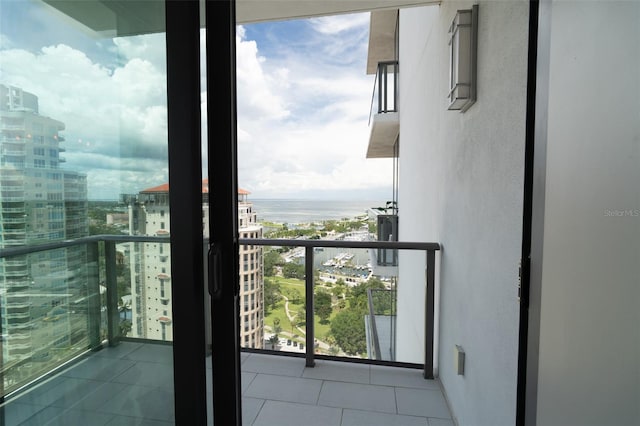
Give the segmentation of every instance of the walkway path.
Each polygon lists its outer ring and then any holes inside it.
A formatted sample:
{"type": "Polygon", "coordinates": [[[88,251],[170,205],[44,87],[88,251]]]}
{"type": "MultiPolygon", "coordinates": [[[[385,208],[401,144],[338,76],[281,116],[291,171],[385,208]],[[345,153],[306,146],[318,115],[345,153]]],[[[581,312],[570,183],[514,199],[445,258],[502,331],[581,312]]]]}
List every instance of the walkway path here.
{"type": "MultiPolygon", "coordinates": [[[[289,300],[287,296],[282,295],[285,301],[284,309],[285,307],[285,312],[290,322],[292,321],[294,317],[291,313],[289,306],[289,300]]],[[[325,342],[317,339],[315,339],[315,343],[318,344],[319,348],[323,349],[328,351],[331,346],[325,342]]],[[[306,336],[306,330],[296,325],[295,329],[296,328],[303,336],[306,336]]],[[[292,333],[286,332],[282,332],[282,334],[288,334],[292,337],[292,333]]],[[[265,328],[269,327],[270,326],[265,326],[265,328]]]]}

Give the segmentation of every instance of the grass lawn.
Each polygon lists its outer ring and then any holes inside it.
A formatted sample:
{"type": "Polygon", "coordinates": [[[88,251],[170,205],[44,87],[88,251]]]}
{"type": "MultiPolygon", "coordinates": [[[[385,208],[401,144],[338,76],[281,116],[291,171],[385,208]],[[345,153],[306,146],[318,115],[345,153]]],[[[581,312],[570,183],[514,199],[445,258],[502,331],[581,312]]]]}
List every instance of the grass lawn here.
{"type": "MultiPolygon", "coordinates": [[[[300,297],[300,304],[289,302],[289,308],[291,315],[296,313],[304,306],[305,288],[305,284],[303,280],[278,277],[274,278],[280,285],[280,290],[283,295],[291,295],[297,291],[300,297]]],[[[292,331],[290,323],[284,309],[285,301],[283,299],[276,304],[276,308],[270,310],[269,314],[265,316],[264,324],[273,328],[273,321],[276,317],[280,319],[280,326],[282,330],[290,333],[292,331]]],[[[334,309],[327,323],[322,325],[318,316],[314,316],[315,319],[314,323],[315,337],[322,341],[326,341],[326,337],[330,332],[330,321],[334,318],[338,311],[334,309]]],[[[305,329],[303,322],[300,328],[305,329]]]]}

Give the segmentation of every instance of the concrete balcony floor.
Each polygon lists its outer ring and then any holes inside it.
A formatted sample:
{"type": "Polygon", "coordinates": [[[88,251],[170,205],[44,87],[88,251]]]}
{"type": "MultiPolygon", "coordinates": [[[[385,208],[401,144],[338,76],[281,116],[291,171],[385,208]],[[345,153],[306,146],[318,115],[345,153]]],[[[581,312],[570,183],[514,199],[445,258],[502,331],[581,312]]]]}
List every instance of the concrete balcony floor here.
{"type": "MultiPolygon", "coordinates": [[[[352,425],[392,425],[453,426],[450,413],[437,381],[423,379],[420,370],[319,360],[314,368],[304,367],[304,359],[255,353],[242,353],[243,424],[248,425],[300,426],[327,425],[343,426],[352,425]]],[[[98,351],[20,396],[10,400],[0,408],[0,424],[13,425],[140,425],[149,426],[172,425],[174,414],[171,346],[126,342],[122,342],[119,346],[98,351]]]]}

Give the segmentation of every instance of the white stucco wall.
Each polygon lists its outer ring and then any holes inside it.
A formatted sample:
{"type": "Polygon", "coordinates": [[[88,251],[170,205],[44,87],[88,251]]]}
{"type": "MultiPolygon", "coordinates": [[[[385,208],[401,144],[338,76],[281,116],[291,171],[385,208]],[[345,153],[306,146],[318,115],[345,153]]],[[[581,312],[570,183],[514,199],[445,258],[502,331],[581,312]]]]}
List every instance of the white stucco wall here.
{"type": "MultiPolygon", "coordinates": [[[[457,9],[471,8],[472,2],[446,1],[440,6],[400,11],[400,240],[439,241],[443,247],[439,272],[440,298],[438,372],[459,425],[511,425],[515,422],[518,323],[517,278],[521,246],[526,87],[528,4],[524,2],[479,2],[478,100],[465,114],[447,110],[448,78],[448,29],[457,9]],[[456,375],[453,365],[453,351],[456,344],[464,348],[467,357],[465,376],[456,375]]],[[[423,350],[424,270],[403,253],[401,258],[398,310],[398,353],[400,359],[421,362],[423,350]]]]}
{"type": "Polygon", "coordinates": [[[572,2],[558,1],[551,5],[551,39],[550,43],[546,191],[542,274],[537,425],[640,425],[640,69],[640,2],[572,2]]]}

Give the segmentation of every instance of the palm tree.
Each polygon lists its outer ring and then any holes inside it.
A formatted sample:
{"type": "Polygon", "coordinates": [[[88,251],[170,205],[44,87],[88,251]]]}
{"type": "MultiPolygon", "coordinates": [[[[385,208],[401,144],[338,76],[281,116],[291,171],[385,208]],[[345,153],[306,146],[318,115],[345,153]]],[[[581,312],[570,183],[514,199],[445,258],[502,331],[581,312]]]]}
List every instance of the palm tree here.
{"type": "Polygon", "coordinates": [[[277,334],[273,334],[268,340],[268,341],[271,345],[271,349],[273,350],[275,349],[275,345],[279,342],[279,338],[277,334]]]}

